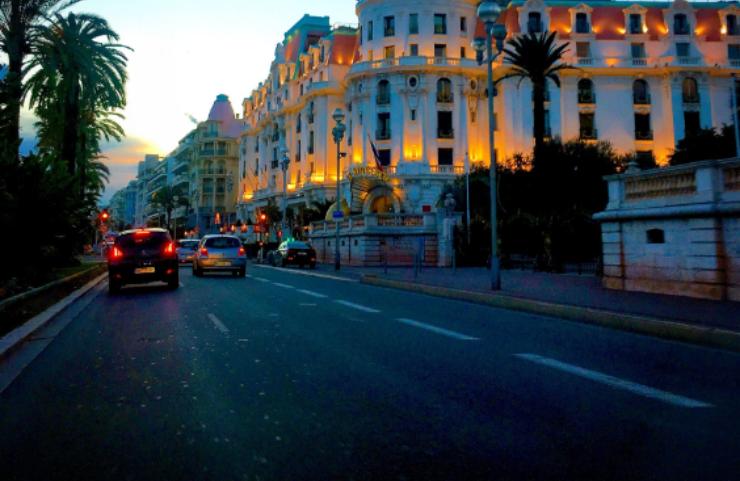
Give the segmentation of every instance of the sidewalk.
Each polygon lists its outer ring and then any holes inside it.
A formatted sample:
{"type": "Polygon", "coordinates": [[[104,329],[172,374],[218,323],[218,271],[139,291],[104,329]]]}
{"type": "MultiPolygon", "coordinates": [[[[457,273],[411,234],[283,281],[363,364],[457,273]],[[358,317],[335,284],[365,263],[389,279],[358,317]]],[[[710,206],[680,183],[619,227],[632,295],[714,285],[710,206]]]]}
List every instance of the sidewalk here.
{"type": "MultiPolygon", "coordinates": [[[[502,295],[537,301],[588,308],[673,321],[709,328],[716,328],[740,333],[740,303],[725,301],[715,301],[657,294],[610,290],[602,287],[598,278],[591,275],[555,274],[518,270],[504,270],[502,274],[502,295]]],[[[490,294],[490,272],[483,268],[460,268],[455,272],[448,268],[424,268],[415,279],[413,268],[389,268],[386,275],[384,268],[350,267],[342,266],[342,275],[360,278],[365,274],[383,279],[479,293],[490,294]]],[[[332,268],[324,265],[322,270],[332,268]]]]}

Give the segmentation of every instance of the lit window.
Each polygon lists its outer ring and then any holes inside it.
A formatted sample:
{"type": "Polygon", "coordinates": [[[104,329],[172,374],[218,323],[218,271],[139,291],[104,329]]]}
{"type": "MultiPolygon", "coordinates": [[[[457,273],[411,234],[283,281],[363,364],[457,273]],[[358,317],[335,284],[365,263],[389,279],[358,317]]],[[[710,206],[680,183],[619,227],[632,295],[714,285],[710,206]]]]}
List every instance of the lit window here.
{"type": "Polygon", "coordinates": [[[384,31],[384,36],[386,37],[395,36],[395,16],[386,16],[383,21],[384,31]]]}
{"type": "Polygon", "coordinates": [[[419,32],[418,14],[414,13],[415,14],[410,14],[409,19],[409,34],[418,34],[419,32]]]}
{"type": "Polygon", "coordinates": [[[447,16],[444,14],[434,14],[434,34],[447,34],[447,16]]]}

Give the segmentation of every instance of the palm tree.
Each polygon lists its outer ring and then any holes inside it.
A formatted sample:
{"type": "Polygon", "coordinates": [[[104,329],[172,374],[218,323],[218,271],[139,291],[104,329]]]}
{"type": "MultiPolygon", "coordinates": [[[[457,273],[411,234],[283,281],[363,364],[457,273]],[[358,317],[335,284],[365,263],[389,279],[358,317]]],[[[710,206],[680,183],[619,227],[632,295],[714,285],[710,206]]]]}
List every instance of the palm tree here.
{"type": "Polygon", "coordinates": [[[535,147],[534,152],[536,157],[544,142],[545,132],[545,112],[544,103],[548,80],[552,81],[559,89],[560,85],[558,71],[574,68],[562,62],[562,58],[567,51],[568,43],[555,45],[556,32],[538,34],[533,33],[511,38],[504,50],[506,56],[503,62],[511,65],[511,71],[498,81],[508,78],[530,79],[533,89],[533,107],[535,147]]]}
{"type": "Polygon", "coordinates": [[[171,222],[172,212],[179,207],[189,207],[189,200],[187,196],[182,194],[179,189],[176,189],[170,186],[164,186],[152,195],[152,205],[166,215],[166,225],[168,229],[171,229],[171,222]]]}
{"type": "Polygon", "coordinates": [[[33,56],[28,68],[31,73],[27,83],[27,89],[31,106],[35,107],[41,118],[40,133],[47,136],[41,138],[41,144],[66,162],[70,173],[79,175],[83,173],[83,164],[98,152],[100,138],[121,138],[123,134],[121,127],[110,117],[121,117],[114,110],[125,107],[126,101],[125,91],[127,58],[123,51],[130,48],[118,43],[119,37],[101,17],[85,14],[70,14],[66,16],[55,14],[49,24],[36,28],[32,49],[33,56]]]}
{"type": "Polygon", "coordinates": [[[5,52],[8,58],[8,68],[7,77],[1,86],[3,102],[0,106],[0,135],[3,147],[0,153],[0,159],[17,160],[20,141],[20,112],[23,101],[23,81],[25,60],[30,51],[30,44],[33,28],[43,22],[46,17],[56,13],[82,0],[0,0],[0,49],[5,52]]]}

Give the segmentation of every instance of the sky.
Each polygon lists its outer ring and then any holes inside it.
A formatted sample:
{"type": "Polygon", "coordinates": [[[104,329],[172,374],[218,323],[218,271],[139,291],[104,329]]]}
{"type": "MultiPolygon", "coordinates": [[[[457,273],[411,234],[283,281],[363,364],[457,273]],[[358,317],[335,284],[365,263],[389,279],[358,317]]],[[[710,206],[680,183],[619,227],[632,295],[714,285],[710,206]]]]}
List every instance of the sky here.
{"type": "MultiPolygon", "coordinates": [[[[189,116],[204,121],[217,94],[228,94],[236,112],[240,111],[241,102],[268,74],[276,44],[282,40],[285,32],[306,13],[330,17],[332,23],[357,23],[353,0],[85,0],[69,11],[93,13],[104,17],[119,34],[122,42],[135,50],[129,53],[126,119],[122,122],[127,135],[124,142],[104,145],[104,154],[111,173],[110,182],[101,202],[105,204],[111,195],[135,178],[137,163],[147,154],[167,155],[194,126],[189,116]]],[[[28,150],[33,145],[34,121],[30,112],[24,112],[22,123],[23,149],[28,150]]]]}

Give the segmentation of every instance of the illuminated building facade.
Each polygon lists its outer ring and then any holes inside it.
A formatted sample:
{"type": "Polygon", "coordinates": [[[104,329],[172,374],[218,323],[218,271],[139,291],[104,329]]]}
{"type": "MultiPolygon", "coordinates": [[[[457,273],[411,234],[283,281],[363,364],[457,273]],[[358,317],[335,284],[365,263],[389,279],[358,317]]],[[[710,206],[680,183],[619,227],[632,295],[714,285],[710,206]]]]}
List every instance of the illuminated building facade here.
{"type": "MultiPolygon", "coordinates": [[[[277,46],[268,78],[243,102],[245,127],[240,140],[239,219],[256,219],[255,213],[272,201],[280,208],[283,191],[283,152],[287,152],[287,204],[293,208],[335,198],[336,152],[332,137],[333,111],[340,107],[346,114],[341,166],[342,194],[352,215],[386,214],[423,216],[441,211],[443,188],[471,164],[489,165],[487,94],[485,67],[479,66],[470,43],[485,30],[476,16],[477,0],[430,0],[421,4],[400,0],[359,0],[356,7],[359,25],[332,27],[327,17],[304,17],[286,33],[284,41],[277,46]]],[[[560,89],[550,82],[546,98],[546,135],[566,140],[609,141],[618,152],[652,157],[664,165],[676,144],[690,132],[732,123],[732,75],[740,69],[740,8],[734,3],[575,1],[514,0],[498,20],[506,25],[509,36],[549,31],[556,32],[558,41],[570,43],[564,61],[578,68],[562,72],[560,89]]],[[[534,143],[531,83],[509,78],[498,84],[495,102],[496,157],[503,162],[518,153],[530,154],[534,143]]],[[[509,69],[500,56],[495,65],[497,78],[506,74],[509,69]]]]}

